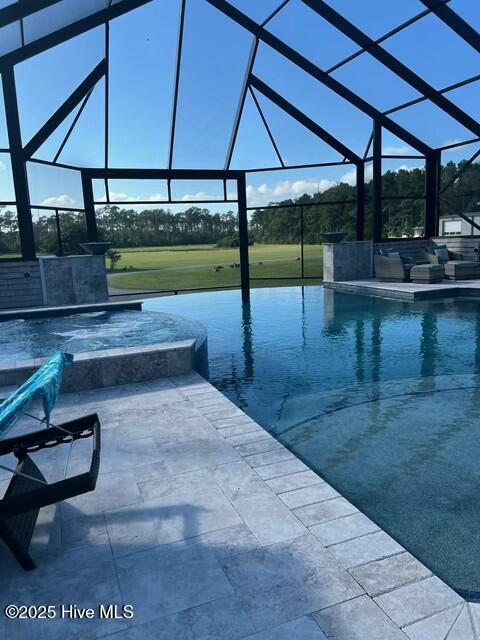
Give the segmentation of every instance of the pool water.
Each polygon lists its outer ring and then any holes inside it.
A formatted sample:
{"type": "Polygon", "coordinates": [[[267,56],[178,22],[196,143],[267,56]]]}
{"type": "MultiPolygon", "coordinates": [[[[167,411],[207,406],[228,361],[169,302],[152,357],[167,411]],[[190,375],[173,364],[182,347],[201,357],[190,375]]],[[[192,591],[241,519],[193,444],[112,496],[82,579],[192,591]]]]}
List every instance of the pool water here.
{"type": "Polygon", "coordinates": [[[50,355],[60,349],[75,353],[130,346],[196,339],[198,348],[206,339],[205,327],[194,320],[171,314],[148,311],[125,310],[112,312],[104,311],[78,314],[67,316],[51,317],[4,321],[0,323],[0,362],[9,362],[50,355]]]}
{"type": "Polygon", "coordinates": [[[458,592],[471,599],[480,599],[480,501],[480,302],[470,299],[413,303],[340,293],[320,287],[253,289],[251,305],[242,305],[239,291],[204,293],[146,300],[145,309],[184,315],[201,322],[208,330],[210,381],[275,436],[458,592]]]}

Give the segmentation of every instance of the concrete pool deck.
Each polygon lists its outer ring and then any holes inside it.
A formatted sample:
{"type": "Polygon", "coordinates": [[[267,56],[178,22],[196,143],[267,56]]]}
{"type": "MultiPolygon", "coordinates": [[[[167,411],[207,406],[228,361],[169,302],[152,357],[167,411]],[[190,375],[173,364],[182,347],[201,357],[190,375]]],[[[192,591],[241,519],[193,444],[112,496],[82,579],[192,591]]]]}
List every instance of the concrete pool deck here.
{"type": "MultiPolygon", "coordinates": [[[[135,610],[133,619],[8,620],[0,617],[0,636],[11,640],[111,638],[115,640],[242,640],[323,640],[328,637],[337,640],[456,640],[480,638],[480,605],[467,603],[198,374],[61,395],[53,418],[58,422],[96,411],[102,423],[102,462],[96,491],[42,510],[30,550],[39,567],[31,573],[22,571],[5,548],[0,545],[0,610],[9,604],[52,605],[70,604],[95,608],[100,604],[132,604],[135,610]]],[[[37,453],[47,477],[55,477],[62,468],[63,446],[37,453]]],[[[72,473],[80,467],[85,440],[71,456],[72,473]]]]}
{"type": "Polygon", "coordinates": [[[371,279],[346,281],[328,282],[323,283],[325,288],[350,293],[354,293],[409,301],[426,300],[435,300],[459,297],[480,297],[480,280],[470,280],[458,281],[443,280],[439,283],[431,284],[380,282],[373,278],[371,279]]]}

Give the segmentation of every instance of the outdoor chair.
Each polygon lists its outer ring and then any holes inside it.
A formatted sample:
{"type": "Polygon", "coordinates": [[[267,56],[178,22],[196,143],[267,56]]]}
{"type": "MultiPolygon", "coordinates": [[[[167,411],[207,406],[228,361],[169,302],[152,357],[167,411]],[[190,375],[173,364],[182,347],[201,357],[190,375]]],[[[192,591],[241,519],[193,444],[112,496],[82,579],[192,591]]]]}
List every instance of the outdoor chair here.
{"type": "Polygon", "coordinates": [[[59,502],[95,489],[100,464],[100,425],[97,414],[93,414],[58,425],[50,424],[50,416],[60,389],[64,369],[73,359],[72,355],[58,352],[39,369],[12,395],[0,405],[0,437],[5,435],[14,425],[21,416],[25,415],[46,425],[46,428],[0,441],[0,456],[14,455],[17,460],[15,469],[0,463],[0,468],[10,472],[12,476],[4,495],[0,502],[0,536],[9,548],[16,559],[25,570],[35,569],[35,564],[28,552],[40,508],[59,502]],[[62,444],[70,445],[63,479],[49,483],[34,461],[35,455],[40,450],[55,447],[62,444]],[[66,477],[69,455],[74,442],[88,437],[93,437],[93,450],[89,470],[76,476],[66,477]],[[41,396],[45,417],[40,419],[26,412],[28,406],[36,396],[41,396]]]}
{"type": "Polygon", "coordinates": [[[471,261],[464,260],[462,254],[450,250],[445,246],[435,246],[425,252],[430,264],[443,265],[445,270],[445,277],[452,280],[460,280],[480,278],[480,263],[471,261]]]}
{"type": "Polygon", "coordinates": [[[410,282],[410,270],[415,265],[415,261],[409,257],[403,256],[397,251],[387,251],[383,250],[382,253],[376,254],[374,258],[375,274],[378,280],[382,282],[410,282]]]}

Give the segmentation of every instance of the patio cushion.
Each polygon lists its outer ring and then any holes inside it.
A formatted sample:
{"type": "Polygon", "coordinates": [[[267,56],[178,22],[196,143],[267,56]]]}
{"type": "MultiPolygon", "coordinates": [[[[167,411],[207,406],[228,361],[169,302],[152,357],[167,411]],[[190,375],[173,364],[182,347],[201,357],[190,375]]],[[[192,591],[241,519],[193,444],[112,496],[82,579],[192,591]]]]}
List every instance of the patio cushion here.
{"type": "Polygon", "coordinates": [[[440,263],[444,264],[448,262],[449,260],[449,256],[448,249],[445,247],[435,247],[434,252],[435,254],[438,258],[440,263]]]}

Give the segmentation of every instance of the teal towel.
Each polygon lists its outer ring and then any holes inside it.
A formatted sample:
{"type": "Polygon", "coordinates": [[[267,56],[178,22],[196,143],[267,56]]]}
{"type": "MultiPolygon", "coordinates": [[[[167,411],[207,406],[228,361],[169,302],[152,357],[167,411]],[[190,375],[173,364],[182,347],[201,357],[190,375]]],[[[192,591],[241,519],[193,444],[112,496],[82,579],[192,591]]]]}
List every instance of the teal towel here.
{"type": "Polygon", "coordinates": [[[50,416],[59,392],[62,380],[64,368],[73,361],[73,354],[57,352],[43,365],[14,393],[0,405],[0,437],[4,436],[14,425],[24,412],[34,397],[41,396],[47,425],[50,425],[50,416]]]}

